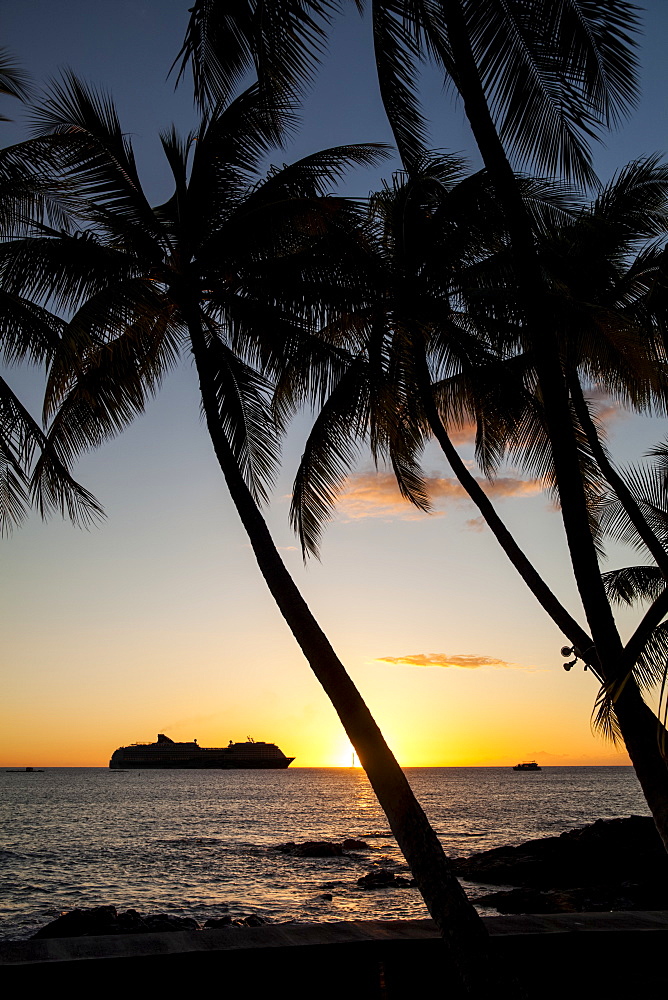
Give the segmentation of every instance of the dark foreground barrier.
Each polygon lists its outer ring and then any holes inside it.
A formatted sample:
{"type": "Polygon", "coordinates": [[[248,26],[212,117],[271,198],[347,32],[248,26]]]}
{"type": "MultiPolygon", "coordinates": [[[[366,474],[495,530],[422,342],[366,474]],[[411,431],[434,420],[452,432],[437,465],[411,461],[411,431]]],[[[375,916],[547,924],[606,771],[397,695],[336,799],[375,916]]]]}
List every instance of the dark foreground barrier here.
{"type": "MultiPolygon", "coordinates": [[[[0,981],[5,989],[34,989],[50,995],[66,989],[69,995],[127,994],[129,990],[174,997],[211,992],[239,995],[248,1000],[283,995],[295,1000],[403,1000],[415,997],[448,996],[438,988],[443,979],[441,942],[430,920],[405,921],[361,921],[312,925],[296,924],[268,925],[256,928],[0,942],[0,981]]],[[[586,914],[528,915],[485,918],[495,958],[508,965],[531,999],[541,1000],[577,1000],[600,995],[607,1000],[632,1000],[646,993],[665,997],[668,984],[668,911],[586,914]]],[[[490,1000],[502,1000],[498,990],[490,1000]]]]}

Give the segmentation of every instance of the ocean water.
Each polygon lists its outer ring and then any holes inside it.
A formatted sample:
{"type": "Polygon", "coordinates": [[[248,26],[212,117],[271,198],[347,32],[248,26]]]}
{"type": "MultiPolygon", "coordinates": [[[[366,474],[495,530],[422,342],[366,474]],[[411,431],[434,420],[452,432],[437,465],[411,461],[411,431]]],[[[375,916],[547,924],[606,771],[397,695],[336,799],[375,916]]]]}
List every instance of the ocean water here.
{"type": "MultiPolygon", "coordinates": [[[[22,939],[66,909],[107,904],[149,912],[170,912],[203,920],[229,912],[233,918],[254,913],[270,921],[335,921],[349,919],[404,919],[428,916],[417,889],[360,890],[356,879],[379,866],[407,875],[407,868],[362,769],[290,769],[283,771],[110,771],[105,768],[58,768],[30,774],[0,772],[0,937],[22,939]],[[271,848],[285,841],[324,840],[339,842],[350,837],[366,841],[371,849],[335,858],[304,859],[279,853],[271,848]]],[[[453,857],[560,832],[604,818],[649,813],[631,767],[554,767],[535,773],[518,773],[509,768],[408,768],[406,774],[448,854],[453,857]]],[[[485,887],[463,883],[472,899],[486,891],[485,887]]]]}

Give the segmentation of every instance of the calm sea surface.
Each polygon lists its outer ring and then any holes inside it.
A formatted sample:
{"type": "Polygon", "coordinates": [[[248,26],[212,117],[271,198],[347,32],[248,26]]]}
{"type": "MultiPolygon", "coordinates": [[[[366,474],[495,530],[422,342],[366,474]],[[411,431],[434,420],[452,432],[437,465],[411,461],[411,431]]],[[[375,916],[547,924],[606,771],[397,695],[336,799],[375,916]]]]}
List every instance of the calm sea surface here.
{"type": "MultiPolygon", "coordinates": [[[[402,873],[408,871],[361,769],[299,769],[280,771],[199,771],[115,772],[99,768],[60,768],[32,774],[0,773],[0,937],[23,938],[64,910],[107,903],[144,912],[173,912],[202,920],[228,912],[234,917],[255,913],[271,921],[321,921],[410,918],[427,916],[417,889],[359,890],[356,879],[378,866],[402,873]],[[271,846],[290,840],[324,839],[339,842],[348,837],[366,840],[372,850],[338,858],[300,859],[272,851],[271,846]],[[332,893],[332,901],[322,900],[322,892],[332,893]]],[[[449,855],[462,856],[481,850],[560,832],[603,818],[649,813],[631,767],[556,767],[537,773],[517,773],[509,768],[411,768],[405,772],[449,855]]],[[[485,888],[464,884],[472,899],[485,888]]]]}

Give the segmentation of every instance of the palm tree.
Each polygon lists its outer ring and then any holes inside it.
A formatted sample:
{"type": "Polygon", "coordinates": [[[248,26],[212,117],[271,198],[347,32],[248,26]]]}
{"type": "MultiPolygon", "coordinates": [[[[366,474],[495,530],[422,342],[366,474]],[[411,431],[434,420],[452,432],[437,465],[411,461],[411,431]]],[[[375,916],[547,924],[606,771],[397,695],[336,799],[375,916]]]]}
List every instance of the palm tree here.
{"type": "MultiPolygon", "coordinates": [[[[341,370],[340,323],[319,335],[334,338],[339,373],[309,437],[295,484],[291,516],[305,552],[316,552],[323,520],[327,518],[361,440],[368,439],[375,458],[391,460],[402,494],[425,509],[429,502],[416,459],[428,435],[436,437],[452,469],[534,596],[577,650],[589,651],[593,641],[548,587],[500,519],[486,493],[458,455],[449,432],[463,422],[477,422],[478,461],[491,477],[508,450],[536,475],[555,481],[542,407],[532,391],[536,383],[534,357],[523,348],[526,336],[507,230],[484,173],[461,181],[461,165],[452,157],[426,160],[421,169],[400,176],[373,200],[367,297],[351,317],[347,367],[341,370]]],[[[532,217],[542,267],[551,284],[551,314],[558,328],[580,448],[580,474],[587,485],[592,530],[598,540],[597,512],[601,490],[609,483],[640,538],[666,573],[665,539],[656,533],[612,467],[585,403],[581,380],[605,387],[612,395],[639,410],[665,405],[664,350],[663,240],[668,226],[668,169],[655,158],[629,164],[589,207],[580,208],[558,187],[524,179],[521,192],[532,217]]],[[[624,652],[619,677],[612,683],[592,668],[603,684],[598,717],[608,732],[621,689],[657,683],[643,665],[642,651],[648,628],[666,613],[668,596],[664,593],[624,652]]],[[[647,797],[660,823],[662,800],[650,787],[647,797]]],[[[657,722],[643,706],[644,723],[653,733],[657,722]]]]}
{"type": "MultiPolygon", "coordinates": [[[[350,438],[369,439],[375,460],[391,460],[401,493],[418,506],[428,510],[428,498],[416,458],[429,436],[435,437],[458,478],[535,596],[576,645],[583,646],[584,632],[553,595],[501,521],[477,480],[468,470],[452,442],[450,430],[472,421],[477,425],[477,460],[491,479],[510,445],[521,433],[532,438],[532,453],[539,457],[543,477],[549,464],[544,436],[539,450],[536,439],[541,430],[526,424],[538,418],[535,402],[527,389],[532,367],[515,351],[518,336],[517,306],[509,300],[513,280],[506,228],[486,172],[463,179],[463,163],[457,157],[440,155],[425,156],[410,172],[396,172],[393,183],[371,199],[367,297],[349,317],[348,369],[341,368],[341,322],[334,325],[336,384],[310,435],[295,483],[290,518],[301,539],[303,553],[317,553],[321,529],[357,452],[350,438]]],[[[553,220],[568,218],[573,212],[560,187],[524,178],[523,195],[538,228],[545,230],[553,220]]],[[[307,379],[286,378],[280,390],[295,407],[304,401],[292,383],[303,389],[307,379]]],[[[314,367],[303,351],[295,363],[314,367]]],[[[322,394],[312,370],[310,390],[322,394]]],[[[364,274],[364,264],[355,260],[358,277],[364,274]]],[[[324,328],[318,336],[325,339],[331,332],[324,328]]],[[[333,381],[329,371],[322,379],[333,381]]]]}
{"type": "MultiPolygon", "coordinates": [[[[102,516],[101,509],[93,497],[73,480],[68,471],[50,450],[43,430],[23,405],[4,378],[0,378],[0,536],[4,535],[25,518],[33,505],[45,516],[57,510],[76,523],[86,523],[102,516]],[[40,476],[31,476],[36,455],[43,455],[40,476]]],[[[0,236],[5,239],[22,231],[50,212],[52,219],[58,219],[58,201],[48,194],[45,178],[24,162],[19,146],[0,149],[0,236]]],[[[6,367],[26,362],[41,365],[52,355],[59,338],[61,323],[39,305],[0,291],[0,311],[2,334],[0,341],[0,357],[6,367]]],[[[28,98],[30,90],[27,76],[16,64],[6,49],[0,47],[0,93],[22,100],[28,98]]]]}
{"type": "MultiPolygon", "coordinates": [[[[13,391],[5,378],[0,377],[0,537],[23,521],[31,509],[36,508],[44,518],[56,512],[78,524],[87,524],[100,519],[104,513],[95,498],[76,482],[49,444],[46,434],[13,391]]],[[[23,144],[0,149],[0,235],[3,241],[10,241],[36,230],[47,220],[53,226],[63,222],[66,197],[64,190],[35,161],[36,144],[28,161],[23,144]]],[[[53,357],[58,346],[65,323],[39,303],[8,289],[0,288],[0,357],[6,367],[29,364],[44,368],[53,357]]],[[[6,84],[6,93],[24,93],[6,84]]]]}
{"type": "MultiPolygon", "coordinates": [[[[627,673],[621,640],[602,581],[595,538],[592,533],[586,488],[582,478],[576,429],[573,424],[568,384],[557,331],[549,320],[550,297],[530,225],[503,141],[519,144],[519,152],[532,150],[537,167],[562,167],[562,171],[582,181],[591,178],[585,140],[601,121],[604,125],[630,105],[635,97],[634,60],[630,53],[628,31],[635,26],[635,7],[623,2],[596,8],[593,20],[586,16],[591,7],[573,0],[552,4],[532,3],[506,5],[468,3],[463,0],[449,0],[442,10],[449,48],[442,56],[463,100],[465,112],[506,217],[525,319],[526,347],[533,356],[571,563],[593,642],[587,657],[608,686],[617,682],[627,673]],[[561,103],[554,103],[555,92],[548,85],[556,76],[561,103]],[[502,114],[499,129],[489,108],[494,107],[502,114]]],[[[628,750],[661,836],[668,849],[668,769],[654,738],[648,734],[648,711],[632,678],[617,693],[615,712],[628,750]]]]}
{"type": "MultiPolygon", "coordinates": [[[[446,0],[440,4],[354,0],[355,13],[369,12],[380,94],[404,164],[408,169],[425,151],[426,123],[419,100],[420,67],[423,60],[430,60],[458,90],[488,169],[488,158],[498,158],[498,169],[507,171],[501,138],[526,165],[585,179],[592,178],[588,142],[626,113],[635,101],[635,61],[629,48],[638,25],[638,8],[625,0],[612,0],[595,5],[583,0],[446,0]]],[[[228,97],[245,73],[255,72],[264,90],[299,94],[311,81],[326,47],[328,28],[337,15],[353,6],[341,0],[244,0],[231,9],[220,0],[195,0],[183,45],[174,63],[181,77],[189,66],[193,74],[196,95],[201,104],[228,97]]]]}
{"type": "MultiPolygon", "coordinates": [[[[437,64],[459,93],[476,142],[505,216],[522,300],[524,347],[533,357],[570,558],[591,638],[587,658],[608,685],[628,674],[622,643],[601,577],[585,484],[581,472],[579,443],[558,333],[549,322],[550,293],[541,266],[529,218],[509,158],[509,152],[538,169],[556,171],[581,183],[594,180],[588,142],[627,113],[636,100],[636,62],[631,48],[639,8],[623,0],[591,5],[587,0],[454,0],[431,4],[397,4],[371,0],[375,55],[381,93],[403,162],[410,170],[423,155],[425,126],[416,92],[418,60],[425,56],[437,64]]],[[[286,0],[272,5],[272,20],[264,21],[265,4],[252,0],[232,12],[218,0],[197,0],[181,53],[181,67],[192,64],[198,97],[204,102],[214,93],[227,91],[239,74],[255,65],[265,91],[296,91],[315,69],[328,21],[342,5],[309,0],[286,0]],[[280,60],[280,33],[270,28],[278,22],[289,26],[296,40],[286,61],[280,60]]],[[[616,715],[643,790],[665,843],[668,848],[668,770],[652,735],[655,724],[633,680],[628,680],[616,698],[616,715]]]]}
{"type": "Polygon", "coordinates": [[[373,163],[385,151],[373,146],[328,149],[262,177],[261,165],[268,151],[280,140],[289,117],[289,105],[269,100],[255,85],[232,102],[208,111],[197,134],[182,140],[171,130],[161,139],[174,179],[174,195],[164,204],[152,209],[142,189],[129,141],[125,139],[112,104],[69,74],[37,112],[43,137],[36,148],[39,161],[57,170],[77,199],[67,228],[45,227],[0,249],[0,280],[9,293],[36,299],[69,315],[47,381],[46,414],[51,417],[50,443],[58,457],[67,462],[121,430],[144,406],[181,350],[191,354],[197,372],[203,412],[217,459],[267,585],[312,668],[330,698],[359,757],[449,951],[454,986],[480,997],[489,978],[484,927],[451,871],[443,850],[369,711],[284,566],[261,514],[277,455],[280,421],[271,415],[271,379],[287,355],[307,341],[318,321],[350,306],[346,267],[337,245],[351,246],[350,234],[358,227],[358,208],[324,193],[348,165],[373,163]]]}

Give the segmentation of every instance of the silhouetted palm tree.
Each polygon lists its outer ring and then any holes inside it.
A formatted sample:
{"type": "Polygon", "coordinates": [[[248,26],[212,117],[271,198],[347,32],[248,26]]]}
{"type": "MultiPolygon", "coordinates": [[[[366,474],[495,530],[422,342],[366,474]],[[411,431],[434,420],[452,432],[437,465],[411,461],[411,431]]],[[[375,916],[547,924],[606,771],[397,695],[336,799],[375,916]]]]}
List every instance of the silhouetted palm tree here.
{"type": "MultiPolygon", "coordinates": [[[[355,261],[360,283],[360,305],[349,317],[348,368],[341,368],[341,320],[319,337],[334,337],[335,386],[311,432],[295,484],[291,516],[305,552],[316,552],[321,529],[356,454],[355,438],[369,440],[375,460],[386,459],[392,463],[402,495],[424,509],[429,502],[417,462],[428,436],[436,437],[450,465],[532,591],[573,642],[582,645],[583,632],[550,591],[503,524],[475,477],[469,472],[452,442],[451,431],[473,423],[477,429],[477,457],[482,469],[492,477],[511,445],[516,448],[521,434],[544,478],[550,471],[548,443],[531,393],[532,369],[525,356],[518,355],[518,315],[507,230],[490,182],[485,172],[463,179],[462,162],[454,156],[427,156],[409,173],[397,172],[392,183],[371,199],[366,275],[363,261],[355,261]]],[[[560,187],[524,178],[523,195],[539,228],[573,213],[560,187]]],[[[286,379],[280,390],[298,404],[303,398],[293,389],[307,386],[306,378],[286,379]]],[[[322,351],[312,366],[309,389],[321,392],[314,371],[323,360],[322,351]]],[[[303,351],[296,364],[310,365],[311,360],[303,351]]]]}
{"type": "MultiPolygon", "coordinates": [[[[345,374],[341,368],[341,322],[320,336],[333,336],[339,373],[309,437],[294,488],[292,514],[304,551],[316,551],[321,527],[356,456],[360,440],[369,441],[375,458],[391,460],[402,493],[423,509],[429,501],[417,462],[426,437],[434,435],[456,475],[527,585],[573,646],[586,653],[593,641],[546,585],[497,514],[485,492],[456,452],[449,431],[472,421],[477,427],[477,456],[484,471],[492,476],[507,453],[545,481],[555,483],[543,408],[535,395],[536,376],[532,351],[526,349],[525,318],[506,227],[484,173],[457,183],[459,165],[453,157],[428,160],[411,174],[396,175],[394,184],[373,198],[365,297],[349,319],[350,343],[345,374]]],[[[666,409],[664,241],[668,230],[668,169],[655,159],[630,163],[590,206],[582,207],[558,187],[523,179],[522,194],[532,219],[541,265],[550,289],[550,315],[557,330],[578,440],[580,478],[586,483],[592,532],[598,541],[600,497],[608,482],[624,512],[668,579],[668,552],[608,459],[581,387],[594,384],[637,410],[666,409]]],[[[646,622],[623,652],[619,676],[612,682],[604,677],[598,717],[605,725],[621,690],[662,681],[643,666],[641,638],[649,627],[646,622]]],[[[664,594],[647,621],[664,616],[667,598],[664,594]]],[[[655,731],[657,721],[643,709],[646,725],[655,731]]]]}
{"type": "Polygon", "coordinates": [[[270,383],[284,356],[299,349],[325,315],[343,310],[354,293],[347,288],[348,265],[336,245],[354,250],[350,235],[358,226],[357,207],[323,195],[348,165],[373,163],[384,151],[371,146],[330,149],[262,176],[263,158],[282,136],[290,110],[253,87],[231,103],[209,110],[198,133],[181,141],[172,130],[161,139],[174,178],[174,195],[164,204],[152,209],[142,189],[129,141],[124,138],[111,101],[89,90],[70,74],[37,112],[43,134],[37,155],[56,167],[78,198],[68,229],[47,230],[15,242],[0,255],[2,287],[69,313],[49,375],[46,410],[53,419],[49,439],[64,462],[120,431],[144,406],[181,350],[192,355],[198,375],[202,406],[215,454],[267,585],[315,673],[330,698],[363,765],[428,906],[450,946],[454,979],[480,996],[488,976],[483,925],[451,871],[440,844],[362,698],[308,608],[278,554],[261,513],[277,457],[280,423],[271,416],[270,383]]]}
{"type": "MultiPolygon", "coordinates": [[[[625,0],[594,4],[584,0],[454,0],[431,4],[390,4],[382,0],[370,0],[375,55],[381,93],[402,159],[410,170],[424,152],[425,127],[417,97],[417,62],[421,56],[436,62],[459,93],[476,142],[505,215],[522,302],[526,350],[533,356],[569,553],[592,641],[586,655],[608,685],[628,674],[621,640],[602,581],[585,484],[581,474],[579,443],[558,333],[549,320],[550,295],[539,260],[531,225],[509,158],[509,152],[541,170],[551,170],[584,183],[593,179],[588,142],[626,113],[636,100],[636,62],[631,48],[639,9],[625,0]]],[[[314,70],[329,20],[344,5],[304,0],[277,0],[267,21],[263,2],[248,0],[232,12],[219,0],[200,0],[195,4],[181,55],[183,68],[190,61],[201,101],[230,87],[239,74],[255,66],[265,91],[298,88],[314,70]],[[293,34],[288,59],[281,60],[281,31],[271,28],[280,23],[293,34]]],[[[616,711],[633,763],[665,844],[668,848],[668,768],[648,730],[651,716],[634,683],[629,680],[617,696],[616,711]]]]}
{"type": "Polygon", "coordinates": [[[449,0],[423,3],[331,0],[242,0],[231,8],[221,0],[195,0],[179,60],[181,73],[189,66],[193,73],[196,93],[201,103],[228,97],[245,73],[255,73],[265,91],[301,92],[312,79],[326,48],[329,26],[339,14],[367,12],[371,21],[374,57],[382,100],[406,168],[425,152],[426,123],[420,106],[419,85],[421,60],[430,60],[459,91],[483,157],[503,155],[503,150],[492,151],[500,138],[530,167],[586,178],[591,176],[588,142],[627,111],[636,97],[631,39],[637,28],[638,7],[623,0],[609,0],[603,5],[581,0],[449,0]]]}
{"type": "MultiPolygon", "coordinates": [[[[56,512],[69,517],[74,523],[85,524],[100,518],[103,512],[96,500],[75,481],[49,444],[44,431],[16,395],[4,377],[0,377],[0,535],[6,534],[35,507],[44,517],[56,512]]],[[[52,225],[59,225],[64,219],[65,193],[35,156],[40,143],[34,143],[29,157],[23,144],[0,149],[0,233],[2,249],[11,253],[13,241],[40,228],[47,221],[52,225]]],[[[0,358],[6,367],[29,364],[43,368],[49,363],[58,347],[64,323],[40,304],[15,291],[0,286],[0,358]]]]}

